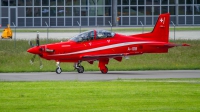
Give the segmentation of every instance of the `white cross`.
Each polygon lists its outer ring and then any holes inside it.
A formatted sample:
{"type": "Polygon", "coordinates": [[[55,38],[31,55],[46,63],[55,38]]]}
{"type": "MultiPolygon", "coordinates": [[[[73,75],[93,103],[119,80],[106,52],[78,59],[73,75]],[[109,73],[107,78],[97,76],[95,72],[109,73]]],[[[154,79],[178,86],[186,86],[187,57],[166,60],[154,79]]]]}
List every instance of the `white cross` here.
{"type": "Polygon", "coordinates": [[[161,17],[160,22],[163,23],[163,19],[161,17]]]}

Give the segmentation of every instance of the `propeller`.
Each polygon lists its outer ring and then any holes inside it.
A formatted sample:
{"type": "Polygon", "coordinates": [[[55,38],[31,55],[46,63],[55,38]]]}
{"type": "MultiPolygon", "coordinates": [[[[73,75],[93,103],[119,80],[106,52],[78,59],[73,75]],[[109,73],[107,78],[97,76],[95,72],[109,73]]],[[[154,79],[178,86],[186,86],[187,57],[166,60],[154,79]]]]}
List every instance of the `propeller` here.
{"type": "MultiPolygon", "coordinates": [[[[37,31],[36,44],[35,46],[39,46],[40,45],[39,38],[39,32],[37,31]]],[[[33,45],[32,41],[29,41],[29,45],[32,47],[34,47],[34,43],[33,45]]]]}
{"type": "Polygon", "coordinates": [[[32,47],[34,47],[33,43],[30,41],[29,40],[29,45],[32,47]]]}
{"type": "MultiPolygon", "coordinates": [[[[30,61],[31,64],[33,64],[35,59],[36,55],[39,55],[40,50],[39,45],[40,45],[39,38],[39,32],[37,32],[36,43],[35,47],[34,44],[30,41],[29,40],[29,44],[31,47],[32,48],[28,49],[28,52],[32,53],[33,54],[34,54],[30,61]]],[[[43,67],[43,66],[40,56],[39,57],[40,65],[40,69],[44,68],[43,67]]]]}

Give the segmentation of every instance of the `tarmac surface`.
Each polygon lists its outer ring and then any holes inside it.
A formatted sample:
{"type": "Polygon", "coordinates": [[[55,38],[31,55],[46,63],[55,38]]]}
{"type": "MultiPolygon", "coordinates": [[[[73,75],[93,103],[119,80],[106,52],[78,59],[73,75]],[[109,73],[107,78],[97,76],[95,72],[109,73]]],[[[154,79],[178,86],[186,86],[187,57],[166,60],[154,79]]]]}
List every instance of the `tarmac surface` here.
{"type": "Polygon", "coordinates": [[[160,70],[158,71],[110,71],[106,74],[102,74],[100,71],[79,73],[75,72],[62,72],[61,74],[57,74],[54,72],[43,72],[37,73],[39,72],[29,73],[0,73],[0,81],[64,81],[68,80],[73,81],[104,81],[108,80],[127,79],[157,79],[176,78],[200,78],[200,70],[160,70]]]}

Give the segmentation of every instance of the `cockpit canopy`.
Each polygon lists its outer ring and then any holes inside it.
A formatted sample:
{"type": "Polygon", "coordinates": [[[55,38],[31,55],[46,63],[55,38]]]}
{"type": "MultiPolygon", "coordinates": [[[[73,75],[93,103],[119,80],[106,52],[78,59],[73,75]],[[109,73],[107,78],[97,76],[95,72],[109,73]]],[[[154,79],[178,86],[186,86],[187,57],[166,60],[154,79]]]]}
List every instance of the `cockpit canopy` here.
{"type": "Polygon", "coordinates": [[[114,37],[115,33],[105,30],[89,30],[91,31],[86,31],[81,33],[76,36],[75,36],[69,40],[71,40],[77,42],[81,42],[94,40],[97,39],[95,40],[99,39],[108,38],[114,37]]]}

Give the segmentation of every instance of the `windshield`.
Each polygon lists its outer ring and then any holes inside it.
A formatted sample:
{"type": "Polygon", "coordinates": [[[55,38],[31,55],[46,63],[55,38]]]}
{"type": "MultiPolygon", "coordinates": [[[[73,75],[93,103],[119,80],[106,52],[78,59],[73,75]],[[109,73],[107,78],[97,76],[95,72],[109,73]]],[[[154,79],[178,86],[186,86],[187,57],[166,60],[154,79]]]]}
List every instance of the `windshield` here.
{"type": "MultiPolygon", "coordinates": [[[[71,38],[70,40],[77,42],[82,42],[87,41],[94,40],[95,34],[95,32],[92,30],[88,31],[86,31],[79,34],[71,38]]],[[[115,33],[105,30],[96,30],[96,32],[97,36],[96,34],[96,39],[100,39],[114,37],[115,33]]]]}
{"type": "Polygon", "coordinates": [[[86,31],[81,33],[76,36],[73,37],[69,40],[72,40],[76,42],[80,42],[92,40],[94,39],[94,31],[93,30],[91,31],[86,31]]]}

